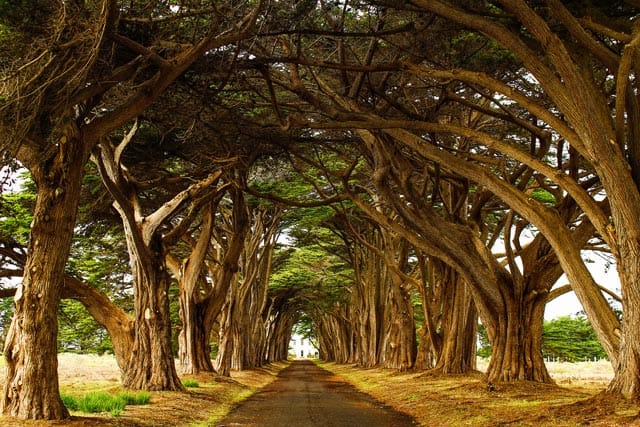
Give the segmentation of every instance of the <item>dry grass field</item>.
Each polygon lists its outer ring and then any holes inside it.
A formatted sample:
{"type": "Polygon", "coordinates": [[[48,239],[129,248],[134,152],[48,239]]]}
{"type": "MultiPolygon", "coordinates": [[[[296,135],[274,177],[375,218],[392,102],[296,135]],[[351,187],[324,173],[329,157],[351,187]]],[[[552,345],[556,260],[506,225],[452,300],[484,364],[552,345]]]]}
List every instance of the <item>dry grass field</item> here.
{"type": "MultiPolygon", "coordinates": [[[[410,414],[423,426],[587,426],[615,426],[640,425],[637,406],[625,401],[612,399],[599,394],[613,375],[608,361],[575,363],[548,363],[555,385],[544,385],[535,383],[499,384],[494,392],[488,392],[480,372],[471,376],[433,376],[423,372],[400,373],[392,370],[378,369],[360,369],[352,366],[329,363],[318,364],[344,378],[388,406],[410,414]]],[[[8,418],[0,418],[0,426],[43,426],[47,425],[100,426],[213,426],[228,413],[235,404],[272,381],[285,364],[276,364],[262,369],[232,373],[232,378],[222,378],[211,375],[187,376],[182,379],[198,382],[198,387],[189,388],[187,393],[154,392],[148,405],[128,406],[120,415],[72,413],[72,419],[62,422],[22,422],[8,418]]],[[[112,393],[120,391],[118,369],[112,356],[61,354],[59,358],[61,393],[79,396],[94,391],[106,391],[112,393]]],[[[478,368],[483,369],[486,363],[480,360],[478,368]]]]}

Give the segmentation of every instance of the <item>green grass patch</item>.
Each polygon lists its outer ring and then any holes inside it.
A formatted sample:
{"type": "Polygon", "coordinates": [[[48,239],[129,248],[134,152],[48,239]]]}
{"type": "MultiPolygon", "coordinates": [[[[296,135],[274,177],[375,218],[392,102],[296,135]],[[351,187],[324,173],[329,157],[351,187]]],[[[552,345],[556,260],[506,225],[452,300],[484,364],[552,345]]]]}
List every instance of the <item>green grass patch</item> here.
{"type": "Polygon", "coordinates": [[[64,393],[62,393],[61,396],[62,401],[66,408],[71,411],[78,411],[78,398],[75,397],[64,393]]]}
{"type": "Polygon", "coordinates": [[[182,381],[182,383],[184,387],[195,388],[199,387],[199,383],[195,380],[190,379],[186,379],[182,381]]]}
{"type": "Polygon", "coordinates": [[[126,392],[120,392],[116,394],[116,398],[124,400],[127,405],[143,405],[149,403],[152,395],[148,392],[140,392],[136,393],[126,392]]]}
{"type": "Polygon", "coordinates": [[[121,392],[114,395],[106,392],[90,392],[81,397],[78,397],[66,394],[61,394],[62,401],[70,411],[77,411],[87,413],[110,413],[114,416],[119,416],[127,405],[142,405],[148,403],[151,397],[150,393],[146,392],[135,393],[127,392],[121,392]]]}

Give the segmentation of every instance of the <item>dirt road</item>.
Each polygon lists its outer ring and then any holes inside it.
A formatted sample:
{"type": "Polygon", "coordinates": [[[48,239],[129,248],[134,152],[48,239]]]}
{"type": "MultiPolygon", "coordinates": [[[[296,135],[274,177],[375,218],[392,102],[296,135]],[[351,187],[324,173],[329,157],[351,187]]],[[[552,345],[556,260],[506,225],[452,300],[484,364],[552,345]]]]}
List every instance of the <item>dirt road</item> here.
{"type": "Polygon", "coordinates": [[[380,426],[388,427],[393,426],[401,427],[416,425],[415,421],[407,415],[393,411],[365,394],[359,392],[352,386],[340,378],[306,360],[297,360],[281,372],[275,381],[247,400],[216,425],[220,427],[243,426],[305,427],[316,426],[328,427],[333,426],[365,427],[380,426]]]}

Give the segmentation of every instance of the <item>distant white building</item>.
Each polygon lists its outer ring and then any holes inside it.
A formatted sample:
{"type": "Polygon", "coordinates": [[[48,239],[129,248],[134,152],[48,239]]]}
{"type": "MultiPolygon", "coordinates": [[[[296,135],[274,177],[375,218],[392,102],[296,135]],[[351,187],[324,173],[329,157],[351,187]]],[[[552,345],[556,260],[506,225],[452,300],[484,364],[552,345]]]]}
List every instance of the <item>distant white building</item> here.
{"type": "Polygon", "coordinates": [[[314,358],[318,358],[318,349],[313,345],[309,339],[297,334],[293,334],[290,341],[289,346],[289,352],[295,355],[296,358],[308,358],[306,357],[314,358]]]}

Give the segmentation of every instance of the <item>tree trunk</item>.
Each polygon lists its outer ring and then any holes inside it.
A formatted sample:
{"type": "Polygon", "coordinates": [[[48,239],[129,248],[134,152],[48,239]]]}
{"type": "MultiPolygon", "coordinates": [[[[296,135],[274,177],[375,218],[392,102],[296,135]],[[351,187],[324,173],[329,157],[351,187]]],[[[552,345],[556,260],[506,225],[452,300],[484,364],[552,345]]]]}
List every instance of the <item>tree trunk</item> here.
{"type": "Polygon", "coordinates": [[[488,381],[514,381],[519,380],[543,382],[547,383],[552,382],[551,378],[546,368],[542,354],[542,327],[546,298],[539,296],[528,296],[521,299],[505,294],[505,301],[506,311],[499,316],[497,323],[499,330],[492,333],[487,329],[490,337],[495,337],[491,340],[492,348],[492,355],[487,371],[488,381]]]}
{"type": "Polygon", "coordinates": [[[386,339],[384,367],[405,371],[414,367],[416,348],[416,335],[413,314],[413,306],[411,302],[409,294],[405,286],[399,278],[393,278],[387,303],[390,307],[390,318],[388,319],[390,323],[390,329],[386,339]]]}
{"type": "Polygon", "coordinates": [[[433,347],[430,341],[431,337],[425,324],[418,331],[419,338],[417,350],[416,360],[413,367],[418,370],[427,370],[432,369],[435,365],[436,356],[433,351],[433,347]]]}
{"type": "Polygon", "coordinates": [[[191,295],[183,295],[181,290],[180,303],[180,318],[182,322],[182,328],[179,334],[179,361],[180,371],[185,374],[196,374],[200,372],[213,372],[214,369],[210,354],[211,354],[210,337],[212,327],[211,323],[205,322],[205,311],[202,307],[202,303],[198,303],[194,301],[191,295]]]}
{"type": "Polygon", "coordinates": [[[221,311],[220,322],[220,328],[218,346],[218,353],[215,362],[215,370],[219,375],[229,377],[232,363],[232,357],[234,349],[233,330],[235,326],[233,320],[233,309],[235,302],[231,296],[235,293],[233,290],[237,285],[237,276],[228,293],[226,304],[221,311]]]}
{"type": "Polygon", "coordinates": [[[471,293],[463,280],[455,269],[439,260],[420,256],[420,262],[423,266],[422,273],[423,277],[420,289],[425,322],[421,330],[421,340],[415,368],[425,370],[433,370],[442,374],[464,374],[475,368],[477,329],[478,314],[473,303],[471,293]]]}
{"type": "Polygon", "coordinates": [[[621,332],[620,351],[617,365],[614,365],[615,377],[606,389],[610,392],[619,393],[628,398],[640,401],[640,341],[637,334],[640,329],[640,287],[640,268],[638,260],[640,259],[640,243],[636,238],[631,240],[627,234],[626,239],[626,247],[620,247],[620,255],[617,259],[618,263],[618,273],[621,280],[623,315],[621,332]]]}
{"type": "Polygon", "coordinates": [[[201,293],[211,291],[202,274],[207,252],[209,248],[214,225],[213,214],[219,203],[211,203],[206,206],[199,236],[186,262],[182,265],[168,253],[167,258],[167,264],[179,282],[179,315],[182,327],[178,337],[178,349],[180,372],[188,374],[196,374],[201,371],[210,372],[214,371],[210,355],[210,337],[212,322],[207,321],[206,308],[210,302],[210,298],[202,298],[201,293]]]}
{"type": "Polygon", "coordinates": [[[161,244],[158,237],[152,237],[152,242],[145,254],[130,254],[133,267],[135,300],[135,321],[133,327],[134,336],[132,350],[126,370],[123,375],[123,386],[133,389],[144,390],[152,390],[183,391],[184,388],[177,374],[171,344],[171,330],[168,293],[169,289],[169,280],[164,263],[164,257],[161,244]]]}
{"type": "Polygon", "coordinates": [[[64,271],[70,248],[80,196],[86,153],[69,138],[65,143],[60,142],[60,152],[48,161],[37,165],[37,169],[31,170],[37,186],[37,193],[28,251],[23,280],[14,296],[15,312],[5,343],[4,352],[7,368],[1,409],[4,414],[25,419],[64,419],[70,415],[59,397],[57,366],[57,350],[58,310],[64,278],[64,271]]]}
{"type": "Polygon", "coordinates": [[[292,332],[292,330],[296,320],[290,313],[283,312],[278,315],[269,334],[269,347],[271,348],[269,362],[284,361],[288,359],[289,348],[289,344],[292,332]]]}
{"type": "Polygon", "coordinates": [[[463,279],[449,266],[441,266],[450,272],[451,283],[443,286],[444,296],[442,306],[442,336],[440,352],[434,369],[443,374],[464,374],[475,368],[477,329],[478,316],[469,291],[463,279]]]}

